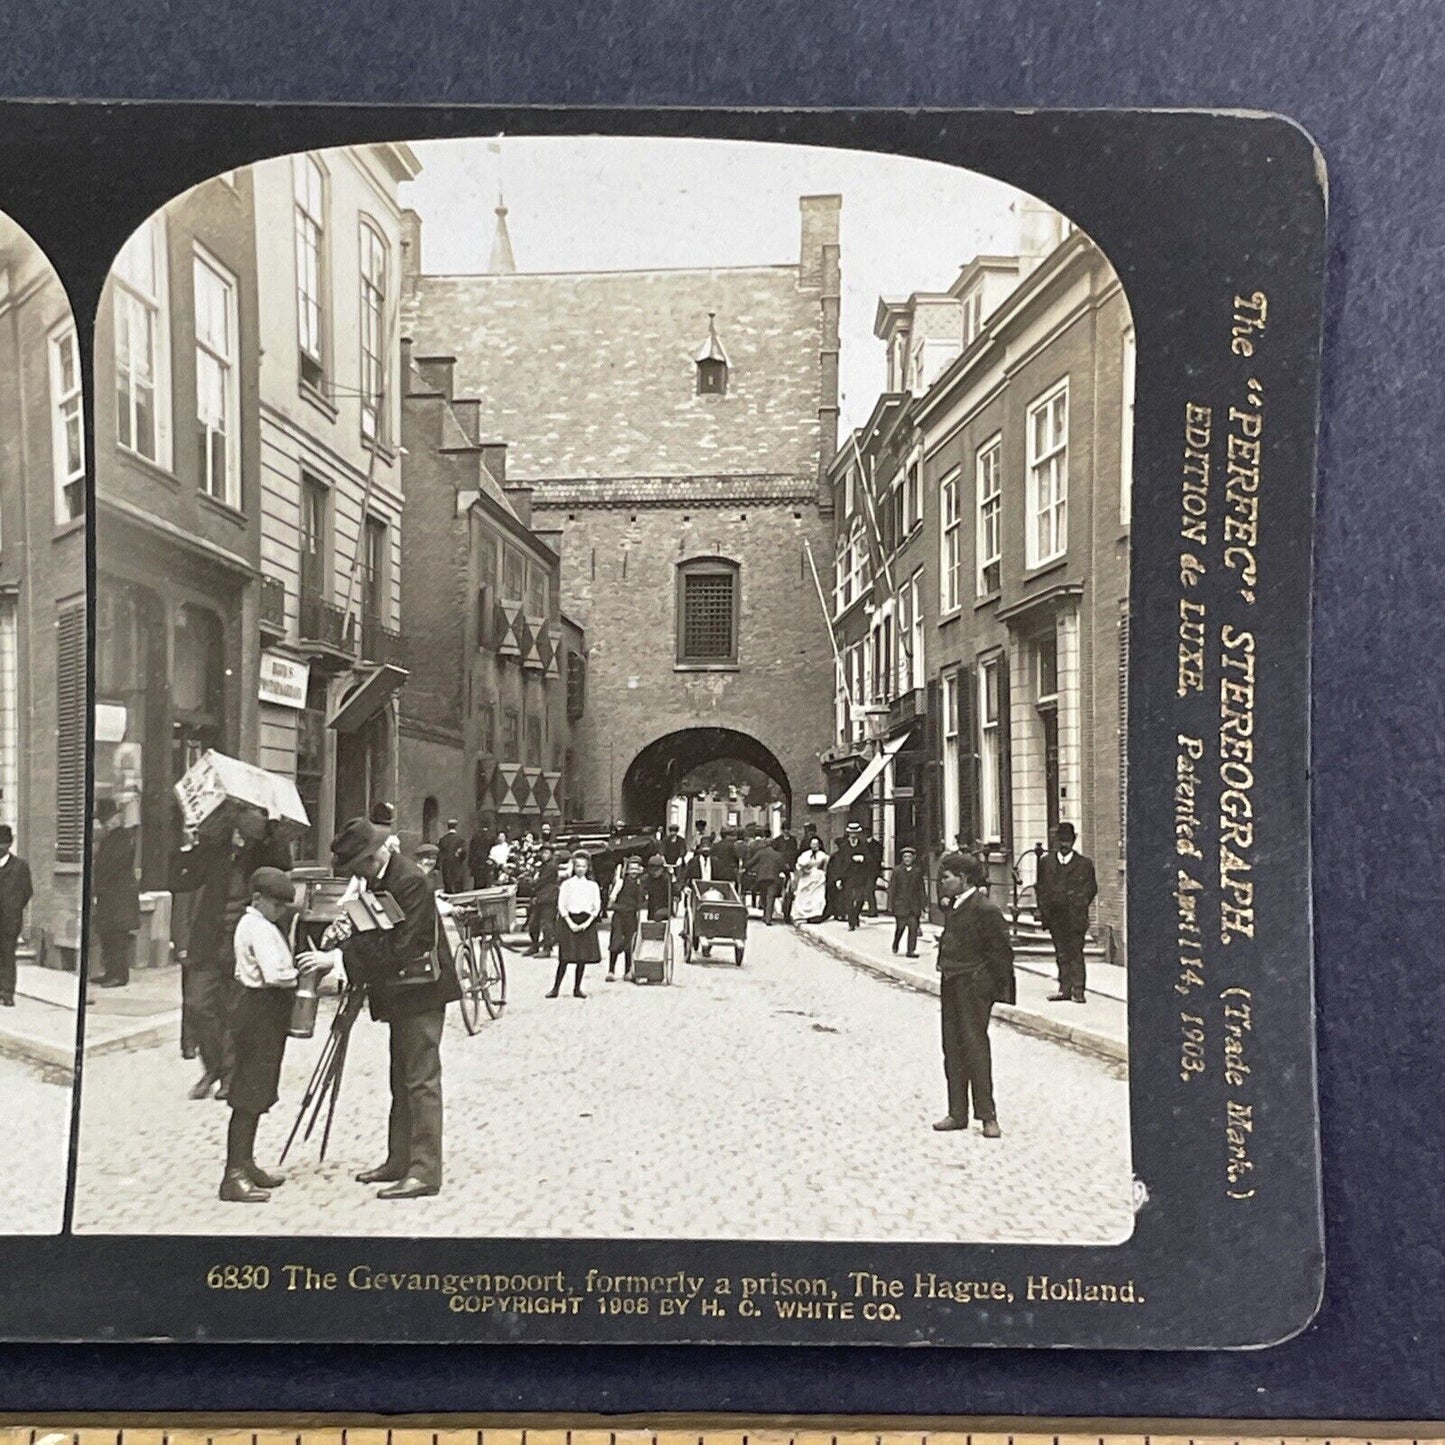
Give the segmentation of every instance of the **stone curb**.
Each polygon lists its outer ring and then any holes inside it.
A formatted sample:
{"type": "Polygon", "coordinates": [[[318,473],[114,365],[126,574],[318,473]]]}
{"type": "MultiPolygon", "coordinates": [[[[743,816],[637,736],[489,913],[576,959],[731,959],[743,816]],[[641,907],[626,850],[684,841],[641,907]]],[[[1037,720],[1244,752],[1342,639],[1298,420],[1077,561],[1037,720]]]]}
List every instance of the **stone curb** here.
{"type": "MultiPolygon", "coordinates": [[[[998,1018],[1017,1030],[1064,1044],[1112,1063],[1128,1064],[1127,1045],[1102,1033],[1026,1009],[1000,1004],[998,1018]]],[[[938,979],[890,962],[866,958],[810,931],[795,927],[794,932],[802,939],[820,951],[847,963],[925,993],[937,996],[939,992],[938,979]]]]}

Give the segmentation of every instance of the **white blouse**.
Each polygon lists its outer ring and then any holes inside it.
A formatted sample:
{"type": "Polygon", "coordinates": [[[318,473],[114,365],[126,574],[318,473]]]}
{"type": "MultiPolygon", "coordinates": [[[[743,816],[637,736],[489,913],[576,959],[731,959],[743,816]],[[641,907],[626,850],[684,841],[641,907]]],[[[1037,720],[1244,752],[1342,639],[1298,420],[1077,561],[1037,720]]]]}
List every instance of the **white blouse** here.
{"type": "Polygon", "coordinates": [[[562,882],[558,898],[558,913],[562,918],[573,914],[600,915],[602,906],[599,886],[593,878],[573,875],[562,882]]]}

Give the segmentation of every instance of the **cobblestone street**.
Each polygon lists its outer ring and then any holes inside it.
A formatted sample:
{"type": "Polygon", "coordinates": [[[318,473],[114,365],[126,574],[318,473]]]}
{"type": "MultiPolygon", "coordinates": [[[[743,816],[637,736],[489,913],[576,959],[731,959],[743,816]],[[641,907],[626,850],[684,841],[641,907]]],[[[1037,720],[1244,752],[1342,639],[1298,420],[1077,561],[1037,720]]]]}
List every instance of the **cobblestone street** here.
{"type": "MultiPolygon", "coordinates": [[[[386,1030],[365,1018],[357,1025],[328,1159],[319,1164],[315,1140],[292,1151],[289,1182],[264,1206],[223,1205],[217,1200],[227,1108],[184,1098],[196,1071],[171,1044],[99,1057],[86,1067],[75,1229],[88,1232],[627,1237],[1113,1243],[1127,1237],[1132,1221],[1126,1085],[1120,1068],[996,1023],[992,1034],[1003,1140],[930,1131],[945,1106],[936,1000],[824,955],[788,929],[753,923],[746,963],[678,964],[672,988],[604,982],[605,966],[589,969],[587,1000],[544,998],[553,964],[509,955],[509,1003],[503,1017],[469,1039],[453,1007],[443,1048],[448,1176],[440,1197],[404,1203],[380,1201],[350,1177],[385,1153],[386,1030]]],[[[291,1043],[279,1105],[263,1123],[257,1158],[273,1166],[322,1043],[291,1043]]]]}
{"type": "Polygon", "coordinates": [[[72,1089],[28,1063],[0,1056],[0,1091],[8,1117],[0,1159],[0,1232],[21,1234],[58,1233],[62,1225],[69,1152],[72,1089]]]}

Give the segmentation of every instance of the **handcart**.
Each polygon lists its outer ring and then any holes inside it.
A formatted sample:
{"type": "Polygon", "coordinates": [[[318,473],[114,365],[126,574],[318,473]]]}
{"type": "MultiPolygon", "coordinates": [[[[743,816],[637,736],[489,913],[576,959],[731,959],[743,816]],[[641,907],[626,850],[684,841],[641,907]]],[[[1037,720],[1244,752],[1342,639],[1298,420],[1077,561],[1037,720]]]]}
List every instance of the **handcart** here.
{"type": "Polygon", "coordinates": [[[683,940],[685,961],[691,962],[695,951],[708,958],[715,943],[732,947],[736,965],[743,966],[748,922],[747,906],[732,882],[694,880],[689,884],[684,903],[683,940]]]}
{"type": "Polygon", "coordinates": [[[673,964],[675,944],[675,934],[671,919],[650,920],[645,917],[639,920],[633,955],[633,982],[639,984],[671,984],[673,980],[673,964]]]}

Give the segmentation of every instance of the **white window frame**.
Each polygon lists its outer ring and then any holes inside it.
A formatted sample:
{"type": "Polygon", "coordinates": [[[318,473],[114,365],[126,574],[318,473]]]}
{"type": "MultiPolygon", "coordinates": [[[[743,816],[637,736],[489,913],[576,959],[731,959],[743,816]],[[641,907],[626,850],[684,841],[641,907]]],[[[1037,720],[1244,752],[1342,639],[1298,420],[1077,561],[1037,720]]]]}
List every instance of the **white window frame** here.
{"type": "Polygon", "coordinates": [[[954,467],[942,478],[939,491],[940,505],[940,611],[945,616],[958,610],[962,603],[961,586],[962,535],[961,480],[961,467],[954,467]]]}
{"type": "Polygon", "coordinates": [[[167,236],[163,215],[155,213],[130,237],[113,267],[117,426],[117,444],[122,450],[169,472],[172,466],[171,423],[170,309],[167,236]],[[148,366],[151,397],[154,455],[136,445],[138,414],[135,381],[140,354],[135,341],[138,321],[148,334],[150,355],[141,365],[148,366]],[[148,284],[132,270],[131,261],[148,246],[152,284],[148,284]],[[129,381],[127,428],[121,427],[121,382],[129,381]],[[122,340],[130,342],[122,356],[122,340]],[[130,440],[122,440],[127,430],[130,440]]]}
{"type": "Polygon", "coordinates": [[[385,443],[388,429],[386,423],[386,384],[389,359],[383,352],[388,287],[390,279],[390,256],[386,236],[375,223],[363,216],[359,224],[358,253],[360,340],[360,416],[361,434],[365,440],[385,443]]]}
{"type": "Polygon", "coordinates": [[[975,455],[976,583],[976,597],[988,597],[999,591],[1001,586],[1002,540],[1002,435],[997,433],[979,447],[975,455]],[[998,579],[990,584],[987,578],[988,568],[998,567],[998,579]]]}
{"type": "Polygon", "coordinates": [[[979,810],[981,841],[990,843],[1002,841],[1001,793],[1001,741],[1000,692],[999,685],[1001,657],[995,656],[981,661],[977,667],[978,687],[977,709],[980,749],[979,772],[979,810]]]}
{"type": "Polygon", "coordinates": [[[862,521],[860,516],[854,520],[835,562],[835,616],[839,616],[859,600],[864,589],[864,564],[867,550],[862,521]]]}
{"type": "Polygon", "coordinates": [[[947,852],[955,847],[961,831],[961,799],[959,783],[960,758],[959,707],[959,693],[963,680],[960,671],[944,673],[942,683],[943,783],[944,847],[947,852]]]}
{"type": "Polygon", "coordinates": [[[194,248],[193,269],[196,363],[196,418],[201,431],[200,488],[206,495],[236,510],[241,509],[239,342],[238,315],[238,279],[200,245],[194,248]],[[212,419],[202,416],[201,374],[207,360],[222,371],[222,424],[218,429],[224,438],[225,475],[222,487],[218,490],[211,472],[212,450],[211,443],[212,419]],[[199,299],[203,278],[207,275],[224,289],[224,345],[202,334],[199,299]]]}
{"type": "Polygon", "coordinates": [[[85,487],[86,463],[83,411],[83,391],[76,329],[72,320],[66,320],[49,333],[49,366],[54,497],[54,520],[58,527],[83,518],[86,513],[85,487]],[[62,352],[68,346],[70,354],[71,385],[65,385],[62,352]],[[78,446],[79,466],[71,469],[69,462],[72,433],[78,446]],[[72,488],[78,492],[78,507],[71,507],[66,495],[72,488]]]}
{"type": "Polygon", "coordinates": [[[910,639],[910,690],[921,688],[924,684],[925,631],[923,611],[923,570],[920,566],[913,574],[909,584],[911,624],[910,639]]]}
{"type": "Polygon", "coordinates": [[[1133,457],[1135,420],[1136,338],[1134,329],[1131,325],[1123,333],[1121,359],[1121,415],[1119,516],[1121,526],[1130,526],[1132,514],[1132,493],[1134,481],[1133,457]]]}
{"type": "MultiPolygon", "coordinates": [[[[317,368],[320,384],[324,388],[328,374],[327,339],[327,210],[328,176],[325,168],[314,154],[302,151],[293,158],[293,200],[295,248],[298,357],[298,371],[303,357],[317,368]]],[[[311,381],[302,374],[302,384],[311,385],[311,381]]]]}
{"type": "Polygon", "coordinates": [[[1067,552],[1068,497],[1069,381],[1066,377],[1029,405],[1026,416],[1027,467],[1026,472],[1026,562],[1031,569],[1062,558],[1067,552]],[[1062,413],[1061,439],[1040,449],[1037,445],[1037,419],[1042,415],[1051,415],[1057,406],[1062,413]]]}

